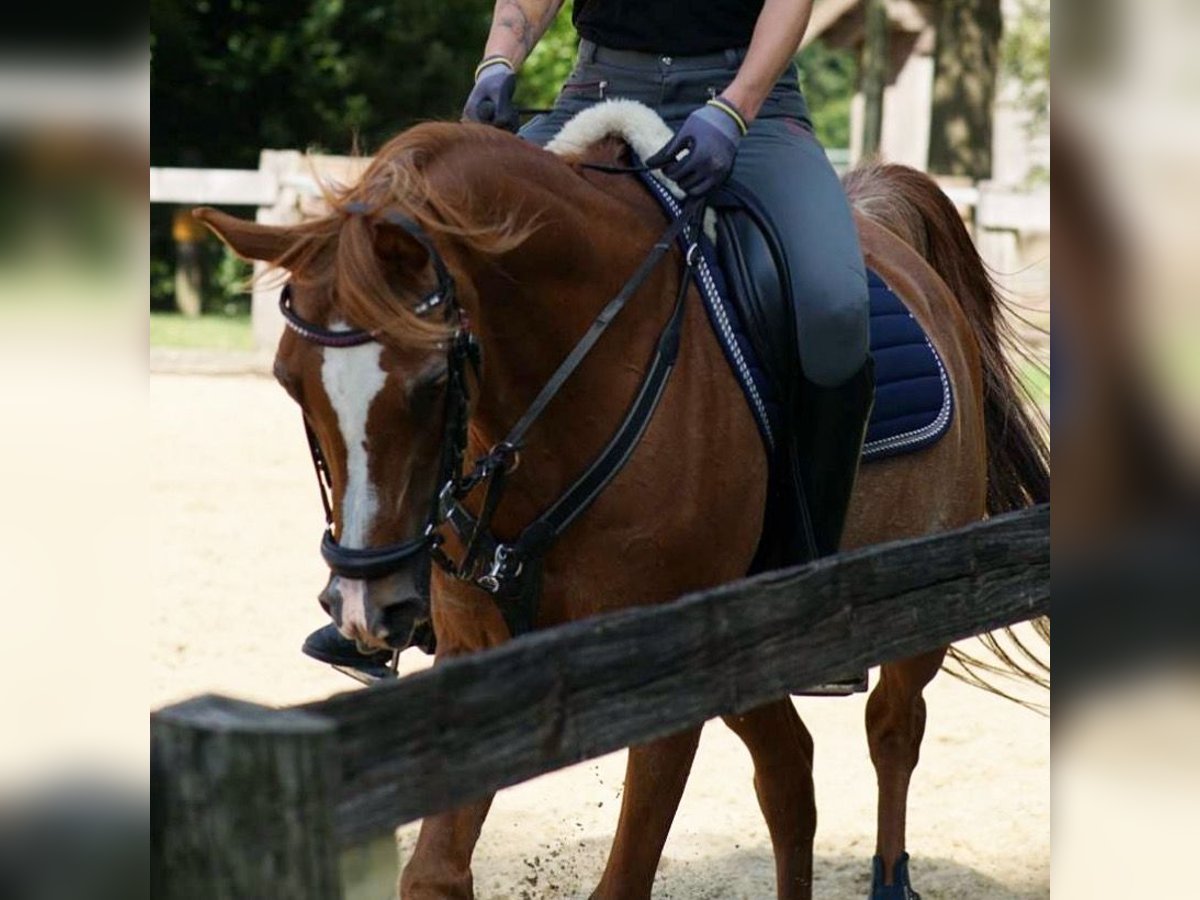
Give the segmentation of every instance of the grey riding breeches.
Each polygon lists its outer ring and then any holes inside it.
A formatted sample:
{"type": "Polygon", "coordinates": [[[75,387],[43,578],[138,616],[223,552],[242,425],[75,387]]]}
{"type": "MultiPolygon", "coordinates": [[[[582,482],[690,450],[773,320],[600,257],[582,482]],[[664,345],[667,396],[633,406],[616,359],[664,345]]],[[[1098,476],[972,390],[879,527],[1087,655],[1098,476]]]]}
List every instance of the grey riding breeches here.
{"type": "MultiPolygon", "coordinates": [[[[794,66],[778,80],[739,147],[731,177],[754,193],[783,240],[795,308],[801,361],[805,377],[824,388],[839,385],[859,370],[868,356],[869,298],[863,258],[852,216],[842,185],[813,131],[794,66]]],[[[552,112],[535,117],[519,132],[522,138],[544,145],[577,113],[594,104],[618,97],[637,100],[655,109],[674,130],[691,112],[722,91],[734,78],[745,52],[738,50],[693,57],[670,57],[601,48],[585,40],[581,43],[577,65],[557,97],[552,112]]]]}

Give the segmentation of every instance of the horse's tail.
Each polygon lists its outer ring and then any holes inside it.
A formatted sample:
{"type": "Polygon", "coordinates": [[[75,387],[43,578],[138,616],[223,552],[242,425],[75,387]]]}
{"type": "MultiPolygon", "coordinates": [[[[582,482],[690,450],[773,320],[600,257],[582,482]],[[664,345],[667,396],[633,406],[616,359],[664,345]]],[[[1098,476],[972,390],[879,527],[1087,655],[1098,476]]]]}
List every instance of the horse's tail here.
{"type": "MultiPolygon", "coordinates": [[[[949,287],[968,319],[980,347],[984,381],[984,413],[988,452],[987,513],[994,515],[1050,500],[1050,484],[1046,418],[1016,369],[1015,359],[1039,367],[1018,335],[1012,319],[1019,318],[990,275],[954,205],[930,177],[912,168],[887,164],[870,164],[848,173],[843,181],[852,204],[860,214],[893,232],[921,253],[949,287]]],[[[1003,630],[1016,649],[1016,656],[998,640],[996,632],[980,638],[1000,664],[979,659],[952,647],[948,671],[980,687],[1003,694],[984,677],[991,674],[1011,674],[1048,688],[1049,666],[1025,646],[1010,628],[1003,630]]],[[[1049,620],[1033,622],[1036,632],[1049,643],[1049,620]]]]}

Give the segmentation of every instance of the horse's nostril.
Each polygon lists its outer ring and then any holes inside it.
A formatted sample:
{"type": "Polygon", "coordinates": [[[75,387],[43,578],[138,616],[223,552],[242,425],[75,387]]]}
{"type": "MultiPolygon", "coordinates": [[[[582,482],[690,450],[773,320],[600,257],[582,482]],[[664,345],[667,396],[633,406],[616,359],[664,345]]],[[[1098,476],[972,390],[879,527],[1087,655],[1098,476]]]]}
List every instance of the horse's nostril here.
{"type": "Polygon", "coordinates": [[[339,591],[331,586],[327,586],[318,596],[318,602],[324,610],[336,624],[340,626],[342,597],[339,591]]]}

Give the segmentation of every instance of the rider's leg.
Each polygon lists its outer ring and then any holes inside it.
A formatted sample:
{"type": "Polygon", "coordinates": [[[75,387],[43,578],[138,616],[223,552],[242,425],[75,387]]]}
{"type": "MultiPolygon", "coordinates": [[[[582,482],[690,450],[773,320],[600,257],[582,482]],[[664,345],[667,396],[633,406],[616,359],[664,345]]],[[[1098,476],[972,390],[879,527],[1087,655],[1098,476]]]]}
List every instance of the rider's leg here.
{"type": "Polygon", "coordinates": [[[751,190],[770,216],[783,242],[799,341],[803,383],[796,407],[802,478],[818,556],[835,552],[839,546],[873,397],[873,377],[868,353],[869,297],[863,259],[849,205],[837,176],[805,119],[788,115],[766,115],[755,121],[739,150],[732,177],[751,190]]]}

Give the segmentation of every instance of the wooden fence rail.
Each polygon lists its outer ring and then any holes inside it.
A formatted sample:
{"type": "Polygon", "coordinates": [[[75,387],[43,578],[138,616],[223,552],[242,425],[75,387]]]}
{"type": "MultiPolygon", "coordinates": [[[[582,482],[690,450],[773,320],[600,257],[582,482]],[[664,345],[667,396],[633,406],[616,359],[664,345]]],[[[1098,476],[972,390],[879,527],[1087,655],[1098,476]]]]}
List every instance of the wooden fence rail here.
{"type": "MultiPolygon", "coordinates": [[[[294,818],[297,803],[311,810],[314,797],[332,797],[332,811],[313,817],[342,846],[354,845],[408,821],[462,804],[546,772],[668,734],[719,715],[742,711],[856,667],[902,658],[1049,612],[1049,506],[1042,506],[932,537],[877,546],[690,595],[663,606],[635,609],[534,634],[484,653],[463,657],[388,685],[342,694],[286,712],[303,718],[280,722],[280,711],[261,709],[262,723],[285,731],[288,753],[262,756],[262,731],[251,727],[254,706],[221,698],[204,698],[159,711],[152,719],[156,805],[156,866],[191,871],[181,885],[229,864],[204,861],[233,853],[261,869],[263,859],[289,859],[299,851],[278,845],[290,839],[278,822],[294,818]],[[284,787],[292,807],[260,818],[197,833],[215,814],[200,808],[220,796],[239,796],[220,780],[234,770],[244,790],[253,792],[255,781],[284,787]],[[225,720],[252,743],[259,763],[242,771],[227,760],[238,751],[205,735],[225,720]],[[311,774],[312,753],[332,753],[339,766],[313,781],[311,793],[293,788],[301,772],[311,774]],[[226,787],[203,790],[194,768],[200,767],[226,787]],[[227,762],[217,767],[204,746],[227,762]]],[[[174,890],[164,897],[228,896],[209,887],[207,891],[174,890]]]]}

